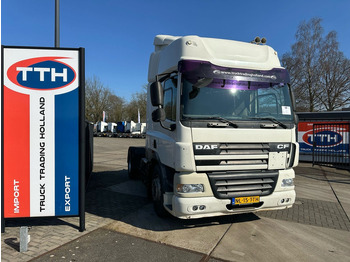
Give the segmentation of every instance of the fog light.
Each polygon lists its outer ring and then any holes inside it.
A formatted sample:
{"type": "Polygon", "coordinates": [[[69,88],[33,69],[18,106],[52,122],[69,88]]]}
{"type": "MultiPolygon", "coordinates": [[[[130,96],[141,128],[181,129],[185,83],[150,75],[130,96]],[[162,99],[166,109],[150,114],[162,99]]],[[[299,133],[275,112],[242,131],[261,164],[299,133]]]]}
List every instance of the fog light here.
{"type": "Polygon", "coordinates": [[[294,186],[294,182],[293,178],[289,178],[287,179],[283,179],[282,182],[281,186],[283,187],[294,186]]]}
{"type": "Polygon", "coordinates": [[[204,188],[203,184],[178,184],[177,187],[177,192],[182,193],[195,193],[204,192],[204,188]]]}
{"type": "Polygon", "coordinates": [[[291,202],[291,198],[282,198],[284,199],[280,199],[278,203],[278,205],[285,205],[291,202]]]}

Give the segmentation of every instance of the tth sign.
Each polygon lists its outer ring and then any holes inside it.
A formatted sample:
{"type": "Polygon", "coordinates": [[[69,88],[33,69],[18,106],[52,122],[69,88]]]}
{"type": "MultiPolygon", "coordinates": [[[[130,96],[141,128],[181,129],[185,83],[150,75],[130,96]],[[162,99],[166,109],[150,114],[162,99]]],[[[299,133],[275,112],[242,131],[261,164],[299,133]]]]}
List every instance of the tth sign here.
{"type": "Polygon", "coordinates": [[[314,130],[307,132],[303,135],[303,141],[309,145],[312,146],[314,142],[315,144],[319,146],[324,147],[331,147],[335,146],[339,144],[343,141],[343,137],[341,133],[336,132],[332,130],[323,130],[325,129],[317,130],[317,128],[314,132],[314,130]]]}
{"type": "Polygon", "coordinates": [[[347,125],[341,125],[347,122],[338,122],[339,126],[335,125],[334,123],[328,122],[299,122],[298,129],[298,140],[300,147],[300,153],[307,153],[311,154],[313,151],[313,147],[317,151],[325,152],[331,154],[349,154],[349,130],[347,125]],[[322,125],[320,128],[320,124],[322,125]]]}
{"type": "Polygon", "coordinates": [[[83,70],[82,65],[83,49],[58,49],[14,47],[3,47],[3,78],[2,93],[3,117],[2,121],[3,131],[3,164],[4,218],[55,216],[74,216],[79,215],[79,189],[82,165],[80,147],[82,139],[81,121],[84,121],[84,110],[81,103],[83,95],[83,70]]]}
{"type": "Polygon", "coordinates": [[[39,58],[33,58],[20,61],[14,64],[9,68],[8,73],[9,80],[13,83],[24,88],[39,90],[48,90],[59,89],[69,85],[76,80],[76,73],[74,69],[66,63],[62,62],[68,59],[68,57],[43,57],[39,58]]]}

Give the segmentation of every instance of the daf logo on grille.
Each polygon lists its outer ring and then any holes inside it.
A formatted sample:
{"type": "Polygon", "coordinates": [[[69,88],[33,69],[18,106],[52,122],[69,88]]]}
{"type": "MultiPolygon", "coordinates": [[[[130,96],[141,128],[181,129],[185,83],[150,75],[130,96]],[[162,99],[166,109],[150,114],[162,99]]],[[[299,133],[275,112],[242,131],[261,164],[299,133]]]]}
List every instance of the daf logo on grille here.
{"type": "Polygon", "coordinates": [[[198,150],[213,150],[218,148],[218,145],[210,145],[206,144],[208,145],[195,145],[195,149],[198,150]]]}

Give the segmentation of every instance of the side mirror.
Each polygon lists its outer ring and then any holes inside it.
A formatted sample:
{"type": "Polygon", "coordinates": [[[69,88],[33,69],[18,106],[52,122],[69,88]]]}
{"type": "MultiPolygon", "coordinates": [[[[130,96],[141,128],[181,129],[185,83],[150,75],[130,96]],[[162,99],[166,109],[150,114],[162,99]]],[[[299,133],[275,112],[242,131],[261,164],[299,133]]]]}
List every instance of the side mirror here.
{"type": "Polygon", "coordinates": [[[158,108],[152,112],[152,118],[153,122],[160,122],[165,121],[166,116],[165,115],[165,110],[162,108],[158,108]]]}
{"type": "Polygon", "coordinates": [[[295,125],[296,124],[297,126],[299,122],[299,118],[297,114],[297,113],[294,112],[295,125]]]}
{"type": "Polygon", "coordinates": [[[151,102],[153,106],[160,107],[158,106],[162,107],[164,102],[163,88],[162,87],[161,83],[158,81],[151,83],[150,90],[151,102]]]}

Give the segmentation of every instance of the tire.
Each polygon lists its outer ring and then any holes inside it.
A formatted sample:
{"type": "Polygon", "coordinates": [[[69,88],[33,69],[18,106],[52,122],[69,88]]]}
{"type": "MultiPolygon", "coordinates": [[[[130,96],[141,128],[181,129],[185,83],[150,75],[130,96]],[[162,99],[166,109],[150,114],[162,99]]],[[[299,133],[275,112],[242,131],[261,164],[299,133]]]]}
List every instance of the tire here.
{"type": "Polygon", "coordinates": [[[139,170],[140,162],[145,153],[145,148],[129,147],[128,154],[128,158],[127,162],[128,166],[128,173],[129,179],[130,179],[134,180],[139,178],[139,170]]]}
{"type": "Polygon", "coordinates": [[[152,180],[151,184],[153,205],[156,213],[159,217],[164,218],[169,216],[169,212],[165,209],[164,204],[164,199],[163,194],[165,193],[164,188],[162,184],[161,177],[161,171],[159,165],[157,165],[153,168],[152,175],[152,180]]]}

